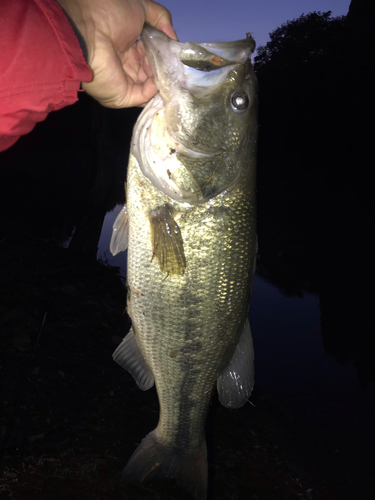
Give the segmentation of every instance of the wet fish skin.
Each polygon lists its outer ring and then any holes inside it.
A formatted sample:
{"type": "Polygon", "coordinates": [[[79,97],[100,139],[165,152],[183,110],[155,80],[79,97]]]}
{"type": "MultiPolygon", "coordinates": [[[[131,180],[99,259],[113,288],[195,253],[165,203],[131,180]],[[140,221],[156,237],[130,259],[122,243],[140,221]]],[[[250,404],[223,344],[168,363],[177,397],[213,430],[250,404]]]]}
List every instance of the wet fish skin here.
{"type": "Polygon", "coordinates": [[[197,499],[205,500],[207,485],[207,461],[204,429],[208,406],[217,380],[220,400],[228,407],[240,407],[246,402],[253,386],[253,361],[252,340],[247,318],[256,254],[255,161],[257,132],[256,109],[257,84],[249,58],[254,45],[251,39],[225,44],[200,44],[194,54],[194,45],[178,44],[156,30],[146,27],[142,36],[160,94],[146,108],[135,126],[128,168],[127,194],[128,241],[115,233],[125,225],[123,213],[115,223],[113,254],[128,245],[128,312],[132,320],[132,329],[114,354],[114,359],[132,374],[141,388],[146,389],[156,384],[160,405],[160,416],[157,428],[146,436],[129,461],[123,473],[125,482],[140,482],[152,479],[174,478],[197,499]],[[199,86],[201,74],[221,72],[199,86]],[[236,104],[245,110],[233,109],[233,100],[239,95],[236,104]],[[186,60],[186,50],[191,50],[187,65],[186,60]],[[214,62],[211,67],[206,64],[210,57],[214,62]]]}

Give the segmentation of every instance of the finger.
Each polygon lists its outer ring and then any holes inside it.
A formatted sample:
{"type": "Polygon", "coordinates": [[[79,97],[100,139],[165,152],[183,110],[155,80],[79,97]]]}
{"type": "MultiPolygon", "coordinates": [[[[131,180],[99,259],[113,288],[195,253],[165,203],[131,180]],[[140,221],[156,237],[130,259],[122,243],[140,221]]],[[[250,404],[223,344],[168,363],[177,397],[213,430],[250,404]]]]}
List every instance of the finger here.
{"type": "Polygon", "coordinates": [[[172,19],[171,14],[168,9],[158,3],[151,0],[144,0],[146,9],[146,21],[152,26],[164,32],[168,36],[173,39],[178,40],[178,38],[173,28],[172,23],[172,19]]]}
{"type": "Polygon", "coordinates": [[[142,84],[134,84],[131,93],[131,98],[127,106],[140,106],[142,107],[147,104],[150,99],[155,96],[157,90],[154,83],[152,79],[148,79],[142,84]]]}

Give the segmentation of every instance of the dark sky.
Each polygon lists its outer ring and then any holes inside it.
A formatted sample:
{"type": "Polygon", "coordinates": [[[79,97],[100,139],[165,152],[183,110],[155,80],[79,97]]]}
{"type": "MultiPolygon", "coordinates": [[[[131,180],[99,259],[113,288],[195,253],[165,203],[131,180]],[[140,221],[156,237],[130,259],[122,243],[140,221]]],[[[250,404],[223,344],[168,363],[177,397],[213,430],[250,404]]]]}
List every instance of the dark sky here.
{"type": "Polygon", "coordinates": [[[332,11],[333,16],[346,15],[350,4],[350,0],[243,0],[191,0],[183,2],[179,0],[158,0],[169,9],[172,14],[173,24],[181,42],[192,41],[201,43],[206,42],[229,41],[245,38],[246,33],[250,31],[258,46],[266,44],[269,39],[268,34],[283,23],[313,11],[332,11]]]}

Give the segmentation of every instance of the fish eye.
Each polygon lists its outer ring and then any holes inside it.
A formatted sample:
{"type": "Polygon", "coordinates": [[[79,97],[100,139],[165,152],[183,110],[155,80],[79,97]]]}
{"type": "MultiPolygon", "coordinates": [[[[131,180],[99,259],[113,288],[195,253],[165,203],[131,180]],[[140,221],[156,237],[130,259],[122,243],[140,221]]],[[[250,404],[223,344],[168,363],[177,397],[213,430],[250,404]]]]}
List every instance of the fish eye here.
{"type": "Polygon", "coordinates": [[[232,109],[236,112],[244,112],[248,107],[249,103],[249,99],[246,93],[242,92],[234,92],[231,97],[231,101],[232,109]]]}

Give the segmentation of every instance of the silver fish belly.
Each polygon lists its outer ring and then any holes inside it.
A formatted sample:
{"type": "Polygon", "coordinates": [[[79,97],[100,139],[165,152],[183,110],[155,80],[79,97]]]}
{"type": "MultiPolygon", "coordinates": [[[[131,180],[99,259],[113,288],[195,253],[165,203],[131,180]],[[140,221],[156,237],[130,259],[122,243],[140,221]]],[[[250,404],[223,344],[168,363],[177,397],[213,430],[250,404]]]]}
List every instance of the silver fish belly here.
{"type": "Polygon", "coordinates": [[[254,44],[251,37],[237,42],[208,44],[179,44],[158,31],[146,26],[142,35],[159,92],[144,110],[134,129],[128,170],[126,206],[115,222],[111,245],[112,254],[128,248],[127,286],[128,290],[128,310],[133,327],[114,353],[114,359],[132,374],[139,386],[145,391],[155,383],[160,404],[159,426],[145,437],[130,459],[123,473],[124,482],[134,482],[156,479],[174,478],[197,499],[206,499],[207,467],[205,433],[205,422],[209,403],[216,383],[220,400],[227,407],[238,408],[247,401],[253,386],[253,351],[251,333],[247,317],[256,257],[255,185],[256,117],[256,79],[249,60],[254,44]]]}

